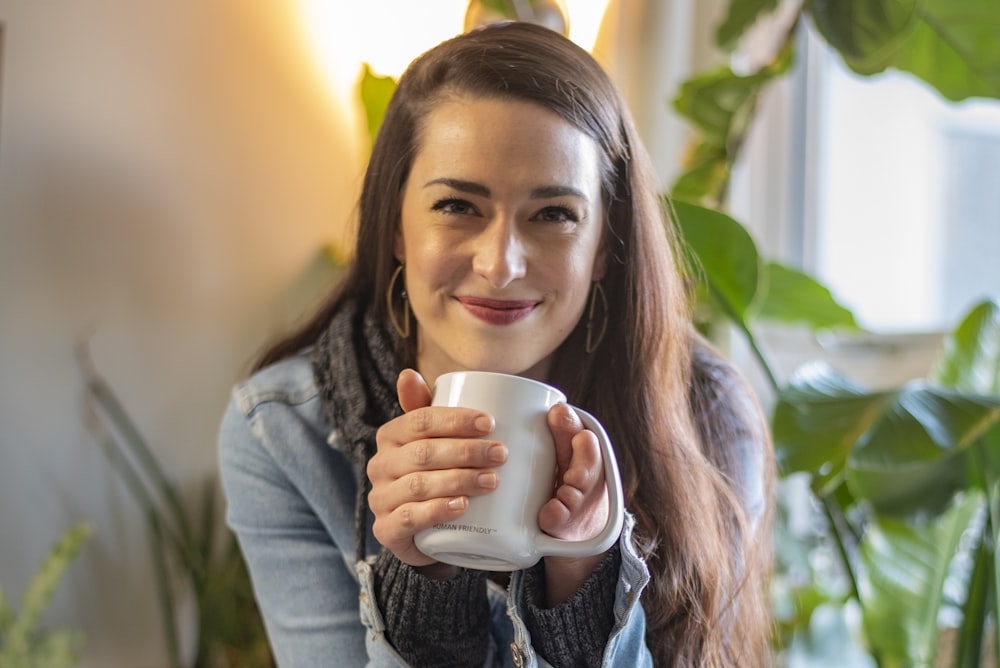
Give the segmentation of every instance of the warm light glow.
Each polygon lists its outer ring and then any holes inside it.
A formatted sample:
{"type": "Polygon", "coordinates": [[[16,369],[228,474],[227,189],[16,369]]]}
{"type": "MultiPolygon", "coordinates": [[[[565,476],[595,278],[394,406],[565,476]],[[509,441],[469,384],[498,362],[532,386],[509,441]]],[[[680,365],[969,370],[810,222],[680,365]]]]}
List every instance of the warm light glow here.
{"type": "MultiPolygon", "coordinates": [[[[335,91],[342,91],[354,85],[363,62],[368,62],[376,73],[397,77],[414,58],[438,43],[461,32],[468,0],[372,0],[345,4],[332,0],[298,0],[304,28],[323,74],[335,91]]],[[[564,0],[570,19],[570,38],[588,50],[593,47],[608,0],[564,0]]]]}
{"type": "Polygon", "coordinates": [[[344,3],[331,0],[299,0],[304,27],[323,72],[334,87],[339,89],[355,82],[363,62],[368,62],[376,73],[398,77],[410,61],[434,45],[461,32],[467,0],[387,0],[344,3]]]}
{"type": "Polygon", "coordinates": [[[570,18],[570,38],[585,49],[592,50],[595,43],[605,13],[610,0],[563,0],[570,18]]]}

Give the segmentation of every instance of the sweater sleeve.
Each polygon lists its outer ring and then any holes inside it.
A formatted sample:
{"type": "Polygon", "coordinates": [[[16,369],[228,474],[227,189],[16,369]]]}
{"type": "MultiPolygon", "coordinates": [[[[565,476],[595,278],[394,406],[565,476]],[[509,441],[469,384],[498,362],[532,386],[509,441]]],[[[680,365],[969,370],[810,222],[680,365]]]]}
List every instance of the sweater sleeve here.
{"type": "Polygon", "coordinates": [[[577,592],[563,603],[551,608],[544,607],[544,561],[526,572],[525,587],[527,605],[525,623],[531,635],[536,651],[554,666],[601,666],[604,650],[615,623],[614,610],[616,587],[621,560],[620,550],[616,545],[577,592]]]}
{"type": "Polygon", "coordinates": [[[486,659],[490,634],[490,610],[488,601],[485,572],[461,569],[458,576],[450,580],[431,580],[397,559],[389,550],[383,550],[375,561],[374,570],[376,599],[384,618],[387,638],[401,656],[412,666],[439,666],[447,668],[481,667],[486,659]]]}

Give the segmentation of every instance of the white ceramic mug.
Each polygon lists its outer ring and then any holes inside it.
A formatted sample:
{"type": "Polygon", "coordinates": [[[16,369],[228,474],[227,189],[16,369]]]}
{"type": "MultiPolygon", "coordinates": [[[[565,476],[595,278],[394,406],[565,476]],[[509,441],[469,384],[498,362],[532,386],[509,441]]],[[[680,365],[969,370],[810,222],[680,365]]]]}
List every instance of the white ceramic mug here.
{"type": "Polygon", "coordinates": [[[432,405],[465,407],[485,411],[494,417],[495,429],[487,438],[503,443],[509,450],[508,461],[498,469],[500,480],[498,488],[483,496],[470,497],[468,509],[460,518],[418,532],[414,542],[423,553],[441,562],[479,570],[510,571],[530,567],[544,556],[591,556],[606,551],[615,543],[622,529],[624,514],[623,493],[616,458],[603,426],[588,413],[574,406],[585,427],[597,435],[601,447],[609,504],[609,516],[605,527],[596,537],[581,541],[560,540],[539,530],[537,519],[540,509],[553,495],[556,470],[555,446],[547,421],[547,413],[554,404],[567,402],[565,395],[556,388],[534,380],[506,374],[475,371],[444,373],[435,383],[432,405]]]}

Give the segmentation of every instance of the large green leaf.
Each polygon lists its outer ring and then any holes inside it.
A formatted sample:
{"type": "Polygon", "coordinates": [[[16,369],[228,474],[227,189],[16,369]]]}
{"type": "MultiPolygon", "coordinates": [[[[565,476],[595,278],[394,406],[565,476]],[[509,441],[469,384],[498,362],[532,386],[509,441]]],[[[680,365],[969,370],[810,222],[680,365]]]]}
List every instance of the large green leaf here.
{"type": "Polygon", "coordinates": [[[973,484],[966,450],[1000,419],[1000,397],[961,394],[952,390],[911,382],[895,394],[893,401],[857,442],[848,459],[847,480],[855,497],[864,498],[880,512],[909,515],[925,512],[940,512],[955,493],[973,484]]]}
{"type": "Polygon", "coordinates": [[[788,386],[779,393],[772,421],[772,428],[777,457],[782,473],[809,472],[819,481],[813,487],[825,487],[828,481],[836,480],[856,443],[882,413],[885,405],[893,398],[892,393],[866,391],[824,364],[812,363],[801,368],[793,376],[788,386]]]}
{"type": "Polygon", "coordinates": [[[832,295],[830,290],[809,275],[772,261],[767,266],[767,289],[758,313],[758,317],[789,323],[807,324],[813,330],[838,328],[857,329],[858,327],[852,312],[837,302],[832,295]]]}
{"type": "Polygon", "coordinates": [[[918,19],[911,33],[901,45],[892,63],[894,67],[911,72],[930,84],[946,98],[955,101],[973,97],[985,97],[1000,98],[1000,3],[995,0],[923,0],[918,7],[918,19]]]}
{"type": "Polygon", "coordinates": [[[933,376],[936,381],[959,390],[982,394],[1000,395],[1000,302],[989,300],[981,303],[971,310],[956,329],[945,340],[942,354],[933,376]]]}
{"type": "Polygon", "coordinates": [[[876,74],[890,66],[913,73],[935,88],[946,98],[955,101],[973,97],[1000,97],[1000,3],[993,0],[809,0],[808,9],[817,28],[829,44],[840,52],[848,66],[862,75],[876,74]]]}
{"type": "Polygon", "coordinates": [[[779,0],[730,0],[729,6],[726,17],[716,30],[716,44],[726,50],[732,50],[736,45],[739,39],[746,31],[763,14],[774,11],[779,5],[779,0]]]}
{"type": "Polygon", "coordinates": [[[695,261],[702,270],[713,298],[717,300],[723,311],[736,322],[744,324],[758,291],[758,283],[760,279],[760,259],[753,239],[742,225],[722,212],[681,201],[674,201],[673,206],[679,226],[688,248],[693,253],[695,261]]]}
{"type": "Polygon", "coordinates": [[[932,666],[936,647],[938,614],[942,599],[943,586],[963,534],[969,527],[984,502],[980,494],[968,494],[945,513],[924,524],[909,523],[881,517],[870,525],[860,547],[862,569],[859,583],[865,630],[870,643],[875,647],[884,665],[917,666],[932,666]]]}
{"type": "Polygon", "coordinates": [[[916,21],[918,0],[810,0],[807,7],[815,26],[830,45],[841,53],[846,62],[857,71],[868,74],[880,71],[886,67],[916,21]]]}

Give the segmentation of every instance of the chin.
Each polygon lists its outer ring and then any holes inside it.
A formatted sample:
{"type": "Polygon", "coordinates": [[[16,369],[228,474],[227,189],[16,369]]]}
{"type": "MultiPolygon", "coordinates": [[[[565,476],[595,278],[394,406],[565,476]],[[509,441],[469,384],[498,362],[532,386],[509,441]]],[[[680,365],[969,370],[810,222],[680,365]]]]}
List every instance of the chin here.
{"type": "Polygon", "coordinates": [[[483,360],[475,366],[469,368],[474,370],[522,376],[544,381],[550,364],[548,359],[538,360],[517,360],[508,358],[504,359],[483,360]]]}

